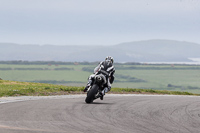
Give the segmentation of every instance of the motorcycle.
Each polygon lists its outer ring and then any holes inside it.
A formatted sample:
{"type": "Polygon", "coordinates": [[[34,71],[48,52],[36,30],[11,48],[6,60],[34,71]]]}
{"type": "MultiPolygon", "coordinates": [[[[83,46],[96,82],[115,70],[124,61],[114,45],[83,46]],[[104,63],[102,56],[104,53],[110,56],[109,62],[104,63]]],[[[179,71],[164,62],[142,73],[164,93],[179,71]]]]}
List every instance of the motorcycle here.
{"type": "Polygon", "coordinates": [[[107,83],[106,77],[102,74],[98,74],[94,76],[94,80],[92,85],[88,88],[87,95],[86,99],[85,100],[86,103],[91,103],[96,99],[100,98],[102,95],[102,93],[101,93],[104,88],[106,83],[107,83]]]}

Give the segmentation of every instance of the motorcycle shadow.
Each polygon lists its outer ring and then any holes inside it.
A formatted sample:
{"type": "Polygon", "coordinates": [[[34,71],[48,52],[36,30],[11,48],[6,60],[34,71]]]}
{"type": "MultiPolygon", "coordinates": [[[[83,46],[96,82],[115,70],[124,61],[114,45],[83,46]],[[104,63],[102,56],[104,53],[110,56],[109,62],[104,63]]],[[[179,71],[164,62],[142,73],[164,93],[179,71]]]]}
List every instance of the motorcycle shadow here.
{"type": "Polygon", "coordinates": [[[112,105],[116,103],[112,103],[100,102],[93,102],[89,104],[105,104],[112,105]]]}

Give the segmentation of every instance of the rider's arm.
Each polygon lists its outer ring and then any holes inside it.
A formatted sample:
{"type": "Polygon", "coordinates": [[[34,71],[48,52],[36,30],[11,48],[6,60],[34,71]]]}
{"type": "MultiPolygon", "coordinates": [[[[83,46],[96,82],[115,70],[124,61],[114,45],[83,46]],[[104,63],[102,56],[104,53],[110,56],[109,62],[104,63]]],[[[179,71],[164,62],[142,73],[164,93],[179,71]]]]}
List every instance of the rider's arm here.
{"type": "Polygon", "coordinates": [[[102,64],[102,62],[100,62],[98,66],[94,69],[94,74],[98,72],[102,64]]]}
{"type": "Polygon", "coordinates": [[[113,83],[115,78],[114,74],[115,72],[115,68],[114,68],[110,75],[110,83],[112,84],[113,83]]]}

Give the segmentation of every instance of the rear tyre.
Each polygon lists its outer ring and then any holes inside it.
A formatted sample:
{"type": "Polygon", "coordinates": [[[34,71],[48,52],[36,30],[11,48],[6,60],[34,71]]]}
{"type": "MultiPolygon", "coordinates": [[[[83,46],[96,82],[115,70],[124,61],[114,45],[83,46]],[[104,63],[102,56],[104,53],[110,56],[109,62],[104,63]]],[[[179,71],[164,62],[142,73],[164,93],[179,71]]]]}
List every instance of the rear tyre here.
{"type": "Polygon", "coordinates": [[[99,87],[97,86],[99,85],[93,85],[92,87],[87,94],[87,96],[85,100],[86,103],[92,103],[95,98],[95,96],[97,92],[99,87]]]}

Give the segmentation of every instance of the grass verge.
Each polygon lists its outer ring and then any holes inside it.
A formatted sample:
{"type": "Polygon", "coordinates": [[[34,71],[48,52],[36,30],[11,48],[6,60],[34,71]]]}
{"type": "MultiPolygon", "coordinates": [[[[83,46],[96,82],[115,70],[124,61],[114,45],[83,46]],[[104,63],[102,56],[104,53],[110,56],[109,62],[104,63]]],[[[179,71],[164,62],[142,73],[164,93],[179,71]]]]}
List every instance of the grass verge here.
{"type": "MultiPolygon", "coordinates": [[[[83,94],[83,91],[84,87],[65,86],[61,85],[57,85],[40,83],[21,82],[16,81],[0,80],[0,97],[7,96],[39,96],[58,95],[77,94],[83,94]]],[[[159,94],[178,95],[194,95],[199,96],[199,94],[195,94],[187,92],[171,91],[162,90],[144,89],[140,89],[122,88],[112,88],[110,92],[108,93],[129,94],[127,93],[146,94],[159,94]]]]}
{"type": "Polygon", "coordinates": [[[115,93],[123,93],[127,94],[127,93],[142,94],[158,94],[162,95],[166,94],[167,95],[191,95],[200,96],[200,94],[196,94],[188,92],[175,91],[161,90],[146,89],[142,89],[126,88],[112,88],[111,90],[111,94],[112,92],[115,93]]]}

